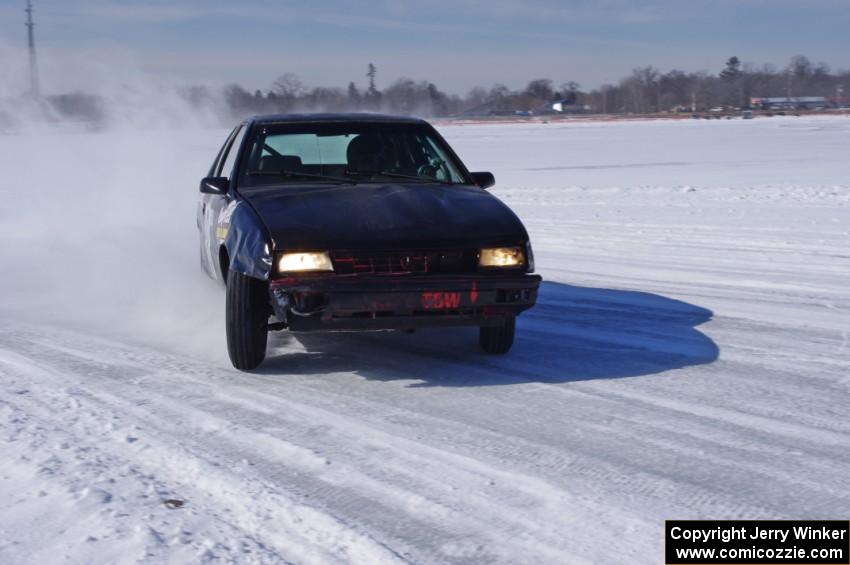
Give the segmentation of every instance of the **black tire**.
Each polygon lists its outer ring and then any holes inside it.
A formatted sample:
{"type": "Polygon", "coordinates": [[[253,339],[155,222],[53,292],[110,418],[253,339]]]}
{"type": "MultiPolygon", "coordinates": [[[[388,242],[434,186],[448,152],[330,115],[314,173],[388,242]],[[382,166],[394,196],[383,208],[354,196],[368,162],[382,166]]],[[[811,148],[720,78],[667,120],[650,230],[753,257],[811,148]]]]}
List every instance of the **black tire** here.
{"type": "Polygon", "coordinates": [[[502,325],[496,326],[486,326],[480,327],[479,341],[480,345],[485,352],[489,354],[504,354],[510,350],[514,342],[516,318],[515,316],[508,316],[502,325]]]}
{"type": "Polygon", "coordinates": [[[266,282],[232,271],[228,273],[226,292],[226,332],[228,352],[231,362],[236,369],[246,371],[254,369],[260,365],[265,358],[268,334],[268,320],[270,313],[270,306],[266,282]]]}

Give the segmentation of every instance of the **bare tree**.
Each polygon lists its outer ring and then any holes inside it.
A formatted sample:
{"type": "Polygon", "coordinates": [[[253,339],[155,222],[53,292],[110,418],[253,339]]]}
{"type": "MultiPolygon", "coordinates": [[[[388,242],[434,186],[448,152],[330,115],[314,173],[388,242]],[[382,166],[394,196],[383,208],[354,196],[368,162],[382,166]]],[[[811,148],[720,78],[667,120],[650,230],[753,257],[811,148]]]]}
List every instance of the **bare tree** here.
{"type": "Polygon", "coordinates": [[[294,99],[304,93],[304,87],[303,83],[299,77],[292,73],[285,73],[276,80],[273,85],[274,90],[277,95],[285,99],[294,99]]]}

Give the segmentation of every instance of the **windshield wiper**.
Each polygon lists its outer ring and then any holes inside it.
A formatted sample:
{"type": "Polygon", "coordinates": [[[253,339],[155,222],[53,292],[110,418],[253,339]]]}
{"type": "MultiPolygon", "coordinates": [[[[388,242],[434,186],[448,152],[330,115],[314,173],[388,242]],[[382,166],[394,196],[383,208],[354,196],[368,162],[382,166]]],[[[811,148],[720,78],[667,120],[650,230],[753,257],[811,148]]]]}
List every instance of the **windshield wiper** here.
{"type": "Polygon", "coordinates": [[[347,178],[327,175],[316,174],[287,170],[271,171],[258,170],[254,171],[250,171],[245,174],[248,176],[280,176],[289,178],[296,177],[312,178],[325,180],[329,180],[352,185],[357,184],[355,180],[347,178]]]}
{"type": "Polygon", "coordinates": [[[450,181],[440,180],[428,177],[425,177],[410,175],[388,171],[381,170],[377,171],[352,171],[348,170],[344,174],[352,176],[379,175],[395,178],[407,179],[425,183],[455,184],[450,181]]]}

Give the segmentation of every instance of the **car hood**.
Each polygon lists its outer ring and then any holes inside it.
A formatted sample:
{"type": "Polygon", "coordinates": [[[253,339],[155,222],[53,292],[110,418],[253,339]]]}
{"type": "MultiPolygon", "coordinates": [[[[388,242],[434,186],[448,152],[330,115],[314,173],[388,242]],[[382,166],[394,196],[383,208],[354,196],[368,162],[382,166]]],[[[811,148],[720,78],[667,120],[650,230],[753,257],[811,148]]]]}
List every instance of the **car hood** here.
{"type": "Polygon", "coordinates": [[[468,185],[392,184],[325,185],[252,188],[242,193],[268,229],[275,249],[425,249],[515,245],[527,240],[526,231],[516,215],[496,197],[476,187],[468,185]]]}

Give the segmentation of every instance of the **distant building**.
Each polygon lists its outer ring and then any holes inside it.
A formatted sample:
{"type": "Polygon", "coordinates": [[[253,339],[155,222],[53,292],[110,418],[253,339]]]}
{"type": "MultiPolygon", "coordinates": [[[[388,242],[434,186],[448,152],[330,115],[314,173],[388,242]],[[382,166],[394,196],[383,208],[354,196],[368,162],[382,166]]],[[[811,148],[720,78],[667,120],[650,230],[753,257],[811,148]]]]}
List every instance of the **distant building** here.
{"type": "Polygon", "coordinates": [[[590,106],[577,104],[574,98],[570,100],[564,100],[556,102],[551,105],[551,110],[557,113],[572,114],[582,114],[590,112],[590,106]]]}
{"type": "Polygon", "coordinates": [[[829,103],[827,97],[813,96],[807,97],[781,97],[751,98],[750,102],[751,107],[764,110],[783,110],[806,109],[818,109],[827,107],[829,103]]]}
{"type": "Polygon", "coordinates": [[[848,108],[848,98],[844,97],[836,96],[838,97],[833,97],[829,99],[831,107],[836,108],[848,108]]]}

